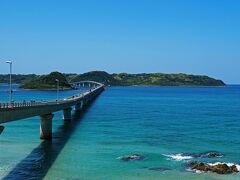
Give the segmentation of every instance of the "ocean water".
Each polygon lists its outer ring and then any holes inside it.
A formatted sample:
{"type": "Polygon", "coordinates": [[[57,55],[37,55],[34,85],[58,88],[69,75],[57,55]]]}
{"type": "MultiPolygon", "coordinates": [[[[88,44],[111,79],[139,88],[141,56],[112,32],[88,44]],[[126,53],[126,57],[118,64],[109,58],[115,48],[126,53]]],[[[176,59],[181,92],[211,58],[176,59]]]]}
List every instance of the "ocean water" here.
{"type": "MultiPolygon", "coordinates": [[[[53,141],[39,141],[39,118],[35,117],[5,124],[5,129],[0,138],[0,178],[5,179],[60,179],[109,180],[113,179],[126,180],[144,179],[149,180],[153,179],[174,180],[199,180],[203,179],[216,180],[240,180],[240,174],[220,175],[209,173],[197,173],[189,171],[187,165],[190,161],[207,162],[222,162],[240,164],[240,86],[229,86],[225,87],[111,87],[106,89],[92,104],[86,111],[79,114],[73,112],[73,119],[71,123],[62,121],[62,111],[54,114],[53,141]],[[217,158],[195,158],[191,155],[212,152],[220,152],[224,156],[217,158]],[[144,160],[124,162],[119,158],[130,154],[139,154],[144,156],[144,160]]],[[[26,91],[20,90],[15,86],[14,96],[15,100],[32,99],[56,99],[56,91],[26,91]]],[[[0,85],[1,100],[7,100],[7,85],[0,85]]],[[[59,93],[61,97],[70,96],[77,91],[67,91],[59,93]]]]}

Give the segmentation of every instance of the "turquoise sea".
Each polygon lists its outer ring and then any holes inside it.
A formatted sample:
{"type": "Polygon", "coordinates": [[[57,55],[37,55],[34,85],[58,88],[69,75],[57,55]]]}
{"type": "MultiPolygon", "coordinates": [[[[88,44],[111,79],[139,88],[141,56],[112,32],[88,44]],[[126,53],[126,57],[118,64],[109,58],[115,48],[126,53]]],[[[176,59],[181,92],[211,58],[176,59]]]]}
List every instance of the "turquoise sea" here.
{"type": "MultiPolygon", "coordinates": [[[[55,179],[84,180],[136,180],[140,179],[147,180],[200,180],[204,179],[215,180],[240,180],[240,174],[220,175],[209,173],[197,173],[189,171],[187,165],[189,161],[208,162],[223,162],[240,164],[240,86],[229,86],[225,87],[109,87],[98,97],[86,111],[79,114],[73,113],[73,119],[71,123],[63,122],[61,111],[54,114],[53,141],[40,141],[39,136],[39,117],[35,117],[5,124],[5,129],[0,138],[0,179],[43,179],[51,180],[55,179]],[[206,158],[195,158],[190,155],[212,152],[222,153],[223,157],[210,159],[206,158]],[[144,156],[144,160],[125,162],[118,158],[132,154],[139,154],[144,156]]],[[[41,99],[53,99],[57,96],[55,91],[21,91],[16,84],[14,90],[14,100],[41,99]]],[[[5,102],[8,98],[7,85],[1,84],[0,89],[0,100],[5,102]]],[[[61,97],[72,96],[76,91],[60,92],[61,97]]]]}

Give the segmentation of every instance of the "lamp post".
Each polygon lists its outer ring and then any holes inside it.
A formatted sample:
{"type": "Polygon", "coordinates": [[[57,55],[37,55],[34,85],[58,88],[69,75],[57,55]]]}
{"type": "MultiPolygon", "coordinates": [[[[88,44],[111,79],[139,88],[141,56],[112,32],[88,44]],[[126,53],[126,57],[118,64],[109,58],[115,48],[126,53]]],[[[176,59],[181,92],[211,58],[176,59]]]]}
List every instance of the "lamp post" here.
{"type": "Polygon", "coordinates": [[[58,79],[54,80],[57,82],[57,102],[59,98],[59,80],[58,79]]]}
{"type": "Polygon", "coordinates": [[[10,79],[9,82],[10,80],[9,85],[9,100],[11,104],[12,100],[12,61],[6,61],[6,63],[10,65],[10,75],[9,73],[10,77],[10,79]]]}

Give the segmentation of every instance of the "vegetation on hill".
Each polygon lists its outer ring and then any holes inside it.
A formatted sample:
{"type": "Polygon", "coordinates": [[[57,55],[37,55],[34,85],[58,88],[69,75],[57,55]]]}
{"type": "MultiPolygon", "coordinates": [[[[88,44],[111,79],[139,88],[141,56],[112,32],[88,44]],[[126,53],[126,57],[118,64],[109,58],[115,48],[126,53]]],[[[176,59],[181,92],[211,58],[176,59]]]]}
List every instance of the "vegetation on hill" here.
{"type": "MultiPolygon", "coordinates": [[[[116,86],[223,86],[225,85],[223,81],[219,80],[206,76],[195,75],[179,74],[148,73],[136,74],[130,74],[124,73],[116,74],[110,74],[106,72],[102,71],[94,71],[81,74],[64,74],[57,72],[53,72],[48,75],[40,75],[42,76],[32,74],[28,75],[12,75],[13,83],[17,83],[22,84],[21,88],[28,89],[56,89],[57,84],[55,79],[59,79],[59,84],[61,89],[72,89],[69,83],[73,82],[77,82],[86,80],[90,80],[99,82],[103,83],[107,85],[116,86]]],[[[9,75],[0,75],[0,83],[9,83],[9,75]]]]}
{"type": "Polygon", "coordinates": [[[116,86],[114,85],[127,86],[223,86],[225,85],[223,81],[214,79],[207,76],[192,75],[182,74],[171,74],[153,73],[145,74],[147,73],[137,74],[129,74],[125,73],[115,74],[108,74],[107,72],[101,71],[93,71],[91,72],[90,72],[78,75],[72,76],[72,78],[69,78],[69,81],[74,82],[76,82],[84,80],[91,80],[103,83],[107,85],[111,85],[116,86]]]}
{"type": "Polygon", "coordinates": [[[74,77],[70,78],[69,79],[70,82],[77,82],[87,80],[99,82],[107,85],[120,85],[118,81],[119,80],[117,80],[111,75],[106,72],[102,71],[91,71],[93,72],[88,72],[83,74],[75,75],[74,77]]]}
{"type": "Polygon", "coordinates": [[[226,85],[220,80],[216,80],[207,76],[194,75],[180,74],[165,74],[159,73],[145,74],[130,74],[123,73],[119,74],[113,74],[113,78],[117,80],[121,85],[126,86],[136,85],[137,86],[147,85],[158,86],[222,86],[226,85]]]}
{"type": "MultiPolygon", "coordinates": [[[[13,74],[12,77],[13,83],[20,84],[24,83],[28,81],[37,77],[37,75],[33,74],[24,75],[20,74],[13,74]]],[[[0,83],[9,83],[9,74],[2,74],[4,75],[0,75],[0,83]]]]}
{"type": "Polygon", "coordinates": [[[59,81],[59,88],[65,90],[72,89],[70,84],[68,82],[66,78],[62,73],[56,72],[52,72],[51,74],[39,76],[27,82],[20,86],[20,88],[27,89],[55,89],[57,88],[57,84],[56,79],[60,80],[59,81]]]}

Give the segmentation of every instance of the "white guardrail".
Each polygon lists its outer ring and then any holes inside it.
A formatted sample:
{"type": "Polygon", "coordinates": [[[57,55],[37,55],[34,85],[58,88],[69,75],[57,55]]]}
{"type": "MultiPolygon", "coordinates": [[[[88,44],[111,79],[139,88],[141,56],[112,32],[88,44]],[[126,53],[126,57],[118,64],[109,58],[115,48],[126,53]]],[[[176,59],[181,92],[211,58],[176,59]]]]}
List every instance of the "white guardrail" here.
{"type": "Polygon", "coordinates": [[[90,94],[99,88],[103,86],[102,85],[97,87],[96,87],[89,90],[85,92],[74,95],[70,97],[57,100],[49,100],[51,101],[45,100],[36,100],[24,101],[26,100],[20,101],[4,102],[0,102],[0,109],[12,108],[19,107],[30,107],[35,106],[52,105],[56,105],[66,103],[68,103],[72,101],[79,100],[81,98],[85,98],[83,97],[89,94],[90,94]]]}

